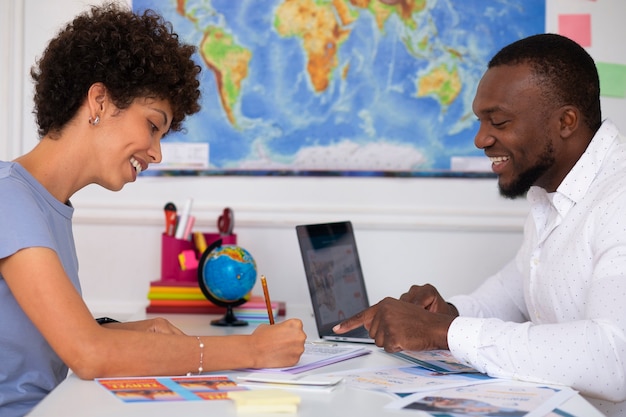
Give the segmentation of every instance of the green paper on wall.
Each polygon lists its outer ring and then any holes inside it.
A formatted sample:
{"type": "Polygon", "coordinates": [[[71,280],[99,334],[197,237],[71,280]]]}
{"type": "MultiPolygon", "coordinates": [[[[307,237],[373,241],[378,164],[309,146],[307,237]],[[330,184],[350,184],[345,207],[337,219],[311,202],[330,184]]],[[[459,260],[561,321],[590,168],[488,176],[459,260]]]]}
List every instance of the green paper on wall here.
{"type": "Polygon", "coordinates": [[[600,80],[601,92],[601,96],[624,98],[626,98],[626,65],[613,63],[596,62],[600,80]]]}

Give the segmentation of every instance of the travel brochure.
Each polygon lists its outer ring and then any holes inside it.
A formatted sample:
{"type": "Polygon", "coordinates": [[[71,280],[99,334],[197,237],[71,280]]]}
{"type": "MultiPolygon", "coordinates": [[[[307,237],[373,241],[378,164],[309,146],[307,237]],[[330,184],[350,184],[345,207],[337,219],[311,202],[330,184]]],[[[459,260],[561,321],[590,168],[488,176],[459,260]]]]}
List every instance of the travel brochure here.
{"type": "Polygon", "coordinates": [[[160,377],[116,378],[100,378],[95,381],[124,402],[174,401],[226,400],[228,391],[238,391],[248,389],[239,385],[227,376],[223,375],[202,375],[198,376],[160,377]]]}

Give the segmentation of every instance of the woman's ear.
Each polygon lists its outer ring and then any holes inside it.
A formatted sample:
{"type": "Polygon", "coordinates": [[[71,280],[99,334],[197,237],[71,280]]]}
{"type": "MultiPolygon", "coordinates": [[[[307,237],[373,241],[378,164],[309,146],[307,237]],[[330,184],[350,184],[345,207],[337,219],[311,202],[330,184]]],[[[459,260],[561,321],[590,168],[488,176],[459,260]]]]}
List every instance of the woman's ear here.
{"type": "Polygon", "coordinates": [[[87,100],[89,108],[90,121],[94,120],[99,119],[104,111],[107,93],[107,90],[103,83],[98,82],[91,85],[88,91],[87,96],[87,100]]]}

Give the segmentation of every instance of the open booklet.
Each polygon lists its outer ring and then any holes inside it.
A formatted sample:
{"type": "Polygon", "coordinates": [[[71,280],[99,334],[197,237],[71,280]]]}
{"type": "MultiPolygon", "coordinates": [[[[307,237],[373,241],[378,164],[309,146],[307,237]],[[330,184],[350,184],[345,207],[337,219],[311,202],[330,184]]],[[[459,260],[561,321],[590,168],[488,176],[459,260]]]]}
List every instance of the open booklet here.
{"type": "Polygon", "coordinates": [[[295,366],[281,368],[245,369],[251,372],[281,372],[295,374],[307,371],[336,363],[371,353],[369,349],[364,347],[347,345],[339,345],[334,343],[322,342],[306,342],[304,352],[301,357],[299,362],[295,366]]]}

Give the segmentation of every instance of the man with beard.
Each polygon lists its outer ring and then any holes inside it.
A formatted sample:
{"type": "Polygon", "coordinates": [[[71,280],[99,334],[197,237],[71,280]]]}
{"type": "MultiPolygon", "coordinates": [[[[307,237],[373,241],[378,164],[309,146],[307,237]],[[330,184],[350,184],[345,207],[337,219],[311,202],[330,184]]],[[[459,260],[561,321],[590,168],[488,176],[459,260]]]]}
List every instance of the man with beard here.
{"type": "Polygon", "coordinates": [[[523,39],[507,46],[494,56],[478,86],[472,108],[480,123],[474,142],[491,160],[501,194],[509,199],[526,195],[531,207],[524,229],[524,239],[516,257],[471,294],[453,297],[446,302],[432,285],[414,286],[398,299],[388,298],[336,326],[335,332],[340,334],[364,324],[372,337],[385,351],[447,349],[460,361],[494,377],[567,385],[579,391],[594,405],[608,416],[626,416],[626,212],[626,142],[612,122],[601,119],[599,79],[593,59],[575,42],[556,34],[540,34],[523,39]]]}

